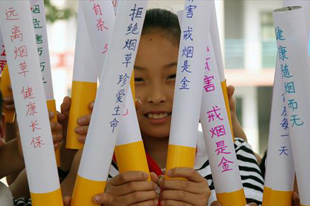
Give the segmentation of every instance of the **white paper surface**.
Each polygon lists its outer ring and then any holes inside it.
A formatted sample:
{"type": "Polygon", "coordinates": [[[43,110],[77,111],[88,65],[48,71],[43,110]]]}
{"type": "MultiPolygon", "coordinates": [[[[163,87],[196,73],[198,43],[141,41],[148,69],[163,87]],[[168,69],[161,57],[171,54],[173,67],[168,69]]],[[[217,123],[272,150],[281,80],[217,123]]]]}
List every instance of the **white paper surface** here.
{"type": "Polygon", "coordinates": [[[3,37],[6,49],[8,63],[13,92],[13,96],[15,101],[15,105],[23,150],[27,173],[30,191],[33,193],[46,193],[59,189],[59,182],[50,127],[47,110],[39,63],[38,55],[34,35],[34,30],[32,26],[32,18],[30,9],[29,1],[0,1],[0,23],[3,30],[3,37]]]}
{"type": "Polygon", "coordinates": [[[276,32],[278,51],[278,58],[282,75],[282,82],[285,93],[285,98],[287,102],[287,109],[289,124],[289,129],[296,173],[298,185],[299,193],[302,205],[310,205],[310,198],[309,194],[310,188],[310,179],[309,177],[310,163],[309,159],[310,155],[309,144],[310,146],[310,140],[309,136],[310,132],[310,96],[305,92],[310,90],[310,66],[308,56],[308,49],[306,31],[303,9],[301,8],[288,11],[277,11],[273,12],[274,21],[276,32]]]}
{"type": "Polygon", "coordinates": [[[194,0],[192,1],[186,1],[183,16],[181,28],[181,35],[177,74],[175,86],[173,110],[172,115],[169,143],[171,145],[180,145],[195,148],[197,143],[196,136],[201,106],[201,102],[203,81],[205,60],[204,57],[205,46],[207,43],[206,37],[209,31],[211,15],[210,1],[203,0],[203,1],[194,0]]]}
{"type": "Polygon", "coordinates": [[[225,81],[224,66],[223,58],[222,57],[221,44],[220,39],[218,26],[216,12],[215,3],[214,1],[210,1],[212,2],[211,8],[212,6],[212,13],[210,30],[212,43],[213,44],[214,52],[216,60],[217,68],[218,66],[218,71],[221,82],[225,81]]]}
{"type": "Polygon", "coordinates": [[[271,114],[268,145],[266,166],[265,183],[265,187],[267,187],[277,191],[292,191],[294,182],[294,175],[295,173],[289,133],[288,122],[287,108],[285,99],[284,92],[283,84],[281,78],[281,70],[278,59],[277,61],[274,82],[271,114]]]}
{"type": "Polygon", "coordinates": [[[93,49],[92,49],[88,33],[84,16],[84,12],[82,10],[81,5],[79,5],[78,12],[78,22],[77,31],[76,44],[75,53],[74,64],[73,77],[73,81],[90,82],[96,83],[97,81],[98,71],[95,60],[93,49]]]}
{"type": "Polygon", "coordinates": [[[119,13],[116,19],[107,59],[104,65],[104,75],[101,76],[100,83],[95,102],[92,118],[90,124],[78,173],[85,178],[96,181],[106,181],[119,129],[119,124],[121,120],[121,115],[119,111],[123,111],[127,92],[139,42],[145,14],[148,1],[144,0],[126,1],[121,1],[119,7],[119,13]],[[137,24],[139,29],[139,33],[128,33],[128,27],[132,24],[137,24]]]}
{"type": "Polygon", "coordinates": [[[93,50],[94,58],[96,62],[98,72],[98,76],[100,76],[107,53],[109,48],[109,44],[114,25],[115,17],[113,6],[111,1],[107,0],[108,1],[96,0],[90,1],[80,0],[79,5],[84,13],[85,23],[86,21],[86,26],[89,36],[89,40],[91,44],[93,50]]]}
{"type": "Polygon", "coordinates": [[[310,29],[310,1],[308,0],[298,1],[300,0],[284,0],[283,5],[284,7],[291,6],[299,6],[303,7],[304,13],[305,22],[307,34],[308,41],[309,43],[310,29]]]}
{"type": "Polygon", "coordinates": [[[117,146],[142,141],[142,137],[141,135],[139,126],[136,112],[134,102],[131,91],[131,89],[129,86],[128,90],[128,94],[126,99],[125,106],[122,116],[121,122],[120,124],[119,135],[118,135],[116,144],[117,146]]]}
{"type": "Polygon", "coordinates": [[[42,72],[42,81],[44,86],[46,98],[46,100],[53,100],[54,98],[53,92],[52,79],[50,61],[49,52],[48,41],[46,23],[45,14],[44,1],[42,0],[37,0],[32,9],[33,25],[35,33],[35,37],[36,41],[37,49],[39,55],[41,74],[42,72]]]}
{"type": "Polygon", "coordinates": [[[211,40],[210,35],[208,35],[208,43],[205,47],[205,61],[206,63],[202,96],[201,114],[200,118],[202,126],[208,155],[216,192],[219,193],[230,192],[234,192],[242,189],[242,184],[234,147],[233,139],[224,99],[221,86],[221,83],[218,72],[214,53],[214,49],[211,40]]]}

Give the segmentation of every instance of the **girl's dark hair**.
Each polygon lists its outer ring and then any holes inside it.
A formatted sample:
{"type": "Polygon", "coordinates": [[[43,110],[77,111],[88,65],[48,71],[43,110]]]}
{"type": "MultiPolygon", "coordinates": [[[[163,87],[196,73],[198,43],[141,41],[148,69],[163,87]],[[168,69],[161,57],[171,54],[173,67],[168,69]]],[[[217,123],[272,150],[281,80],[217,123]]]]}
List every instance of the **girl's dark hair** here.
{"type": "Polygon", "coordinates": [[[181,31],[177,15],[167,10],[159,9],[151,9],[146,12],[146,14],[143,27],[142,34],[147,34],[156,31],[156,30],[164,32],[164,33],[168,38],[170,40],[174,43],[178,43],[180,39],[180,35],[181,31]]]}

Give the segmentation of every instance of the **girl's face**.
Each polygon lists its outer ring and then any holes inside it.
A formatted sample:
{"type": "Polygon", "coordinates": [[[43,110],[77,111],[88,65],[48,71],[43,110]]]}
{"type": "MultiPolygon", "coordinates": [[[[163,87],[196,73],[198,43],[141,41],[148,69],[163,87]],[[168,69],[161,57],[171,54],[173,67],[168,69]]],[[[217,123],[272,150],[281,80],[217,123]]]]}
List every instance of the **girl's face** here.
{"type": "Polygon", "coordinates": [[[143,137],[160,138],[165,138],[169,137],[171,117],[175,83],[178,55],[178,46],[167,39],[164,33],[160,32],[153,32],[142,35],[135,63],[134,71],[135,79],[136,98],[141,100],[142,103],[137,110],[137,114],[141,132],[143,137]]]}

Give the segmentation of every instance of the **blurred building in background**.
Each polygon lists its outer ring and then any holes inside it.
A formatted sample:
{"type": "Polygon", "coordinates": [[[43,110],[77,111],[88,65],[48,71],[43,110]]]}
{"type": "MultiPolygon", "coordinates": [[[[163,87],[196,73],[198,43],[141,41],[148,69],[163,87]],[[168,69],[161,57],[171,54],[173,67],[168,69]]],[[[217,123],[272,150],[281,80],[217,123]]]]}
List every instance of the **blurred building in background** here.
{"type": "MultiPolygon", "coordinates": [[[[277,50],[274,31],[272,15],[272,11],[282,6],[282,0],[265,1],[263,0],[216,0],[217,14],[226,72],[227,83],[236,86],[237,111],[240,121],[248,137],[250,143],[255,151],[261,154],[266,150],[268,141],[269,126],[274,72],[277,50]]],[[[48,25],[49,43],[51,56],[52,68],[55,96],[57,102],[58,108],[62,101],[63,97],[70,94],[73,67],[77,20],[75,16],[67,20],[60,20],[48,25]]],[[[165,8],[174,12],[183,9],[183,0],[150,0],[150,8],[165,8]]],[[[60,8],[68,7],[73,8],[77,11],[77,7],[78,1],[50,0],[53,4],[60,8]]]]}

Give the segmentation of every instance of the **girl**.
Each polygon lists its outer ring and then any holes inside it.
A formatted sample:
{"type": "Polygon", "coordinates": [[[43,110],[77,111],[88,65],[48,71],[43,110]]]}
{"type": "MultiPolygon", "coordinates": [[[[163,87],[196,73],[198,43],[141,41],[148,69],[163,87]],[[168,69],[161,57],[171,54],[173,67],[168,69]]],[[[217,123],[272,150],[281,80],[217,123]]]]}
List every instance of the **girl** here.
{"type": "MultiPolygon", "coordinates": [[[[189,181],[177,180],[165,180],[161,178],[165,169],[171,119],[180,37],[181,32],[177,16],[169,11],[158,9],[147,10],[139,47],[134,67],[136,96],[138,100],[137,109],[137,114],[141,132],[148,158],[150,170],[157,173],[151,173],[152,182],[147,182],[148,175],[141,172],[129,172],[118,174],[117,165],[113,161],[110,172],[110,178],[105,193],[93,197],[96,203],[104,205],[156,205],[159,199],[161,206],[172,205],[210,205],[214,206],[219,204],[216,200],[214,187],[208,159],[204,146],[202,133],[197,132],[198,138],[198,146],[195,169],[187,168],[175,168],[168,172],[168,176],[173,177],[185,178],[189,181]]],[[[240,138],[236,138],[235,145],[242,180],[246,196],[248,202],[254,202],[261,205],[263,187],[263,180],[255,157],[250,145],[240,138]]],[[[63,193],[71,196],[81,152],[78,152],[74,161],[69,175],[62,184],[63,193]]],[[[228,87],[232,110],[232,118],[235,136],[245,136],[236,116],[233,95],[234,87],[228,87]]],[[[78,120],[80,126],[75,130],[82,136],[78,139],[83,143],[91,116],[86,116],[78,120]]],[[[62,108],[63,113],[67,113],[70,105],[70,99],[65,98],[62,108]]],[[[69,200],[65,199],[66,204],[69,204],[69,200]]]]}

